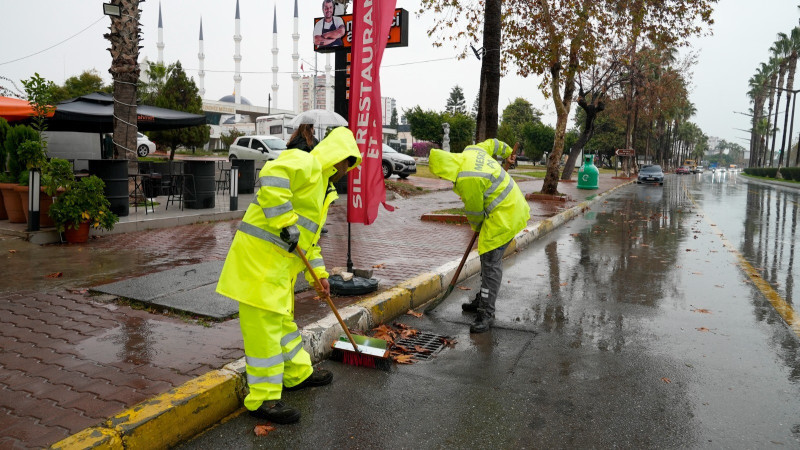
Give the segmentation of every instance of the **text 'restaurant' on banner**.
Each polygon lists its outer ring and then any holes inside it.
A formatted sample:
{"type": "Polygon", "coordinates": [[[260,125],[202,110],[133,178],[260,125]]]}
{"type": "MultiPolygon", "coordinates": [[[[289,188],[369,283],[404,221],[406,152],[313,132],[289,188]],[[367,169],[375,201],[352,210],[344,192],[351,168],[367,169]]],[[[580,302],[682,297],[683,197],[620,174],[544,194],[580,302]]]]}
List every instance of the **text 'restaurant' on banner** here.
{"type": "Polygon", "coordinates": [[[348,201],[347,220],[351,223],[371,224],[376,219],[379,205],[383,204],[388,211],[393,209],[385,203],[385,188],[382,170],[382,114],[381,109],[380,66],[391,24],[394,16],[396,0],[355,0],[353,15],[353,37],[351,61],[351,79],[349,113],[349,123],[363,158],[362,164],[348,174],[348,201]]]}

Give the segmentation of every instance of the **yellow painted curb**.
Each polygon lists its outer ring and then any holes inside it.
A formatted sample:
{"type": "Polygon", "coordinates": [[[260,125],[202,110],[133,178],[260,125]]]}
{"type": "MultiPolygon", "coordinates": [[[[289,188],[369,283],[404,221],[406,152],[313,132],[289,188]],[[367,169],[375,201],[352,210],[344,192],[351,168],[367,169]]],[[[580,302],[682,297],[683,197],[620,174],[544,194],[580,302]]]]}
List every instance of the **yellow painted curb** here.
{"type": "Polygon", "coordinates": [[[90,449],[106,450],[107,449],[123,449],[122,438],[114,431],[106,428],[92,427],[81,431],[58,442],[52,445],[51,449],[65,450],[90,449]]]}
{"type": "Polygon", "coordinates": [[[411,292],[406,289],[397,288],[393,288],[382,293],[359,302],[357,305],[368,310],[375,324],[384,323],[405,313],[411,308],[411,292]]]}
{"type": "Polygon", "coordinates": [[[442,278],[440,274],[436,273],[426,273],[407,280],[397,285],[398,288],[407,289],[411,294],[411,308],[414,308],[427,302],[439,294],[442,290],[442,278]]]}
{"type": "Polygon", "coordinates": [[[84,430],[53,445],[53,448],[66,449],[111,449],[134,448],[150,449],[171,447],[196,435],[238,409],[244,396],[244,387],[243,378],[233,370],[221,369],[207,373],[152,399],[143,402],[107,420],[103,425],[84,430]]]}

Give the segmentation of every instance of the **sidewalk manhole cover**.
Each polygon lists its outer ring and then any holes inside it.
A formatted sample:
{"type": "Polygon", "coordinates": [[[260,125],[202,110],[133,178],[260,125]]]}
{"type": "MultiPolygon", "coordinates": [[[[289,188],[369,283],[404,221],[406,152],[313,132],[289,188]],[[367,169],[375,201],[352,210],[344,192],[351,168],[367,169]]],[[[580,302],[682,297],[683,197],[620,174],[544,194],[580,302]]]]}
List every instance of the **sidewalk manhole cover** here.
{"type": "Polygon", "coordinates": [[[394,345],[400,345],[410,350],[415,359],[422,361],[429,360],[439,352],[444,346],[444,340],[449,337],[431,333],[420,331],[416,335],[396,341],[394,345]],[[424,348],[424,351],[418,351],[416,347],[424,348]]]}

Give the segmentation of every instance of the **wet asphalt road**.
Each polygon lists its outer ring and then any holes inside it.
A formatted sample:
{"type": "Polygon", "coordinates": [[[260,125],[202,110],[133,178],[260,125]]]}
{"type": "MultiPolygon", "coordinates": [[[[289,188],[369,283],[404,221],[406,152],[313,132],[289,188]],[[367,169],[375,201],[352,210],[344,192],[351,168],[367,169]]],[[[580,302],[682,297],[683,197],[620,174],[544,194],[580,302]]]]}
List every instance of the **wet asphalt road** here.
{"type": "Polygon", "coordinates": [[[735,251],[741,251],[771,279],[773,272],[777,290],[785,296],[793,274],[794,222],[797,204],[798,192],[779,192],[772,188],[745,184],[733,177],[717,180],[710,174],[699,176],[668,176],[664,187],[629,185],[575,220],[506,261],[496,326],[489,334],[469,335],[470,316],[461,312],[460,304],[477,291],[479,280],[471,278],[433,313],[420,319],[405,315],[399,321],[422,330],[456,338],[456,347],[443,349],[434,359],[382,372],[325,361],[320,365],[337,376],[331,386],[285,394],[284,399],[302,411],[300,424],[279,427],[267,437],[255,437],[252,428],[260,422],[242,413],[182,446],[186,448],[671,448],[800,448],[800,340],[738,266],[735,251]],[[781,253],[774,259],[770,248],[781,253]]]}

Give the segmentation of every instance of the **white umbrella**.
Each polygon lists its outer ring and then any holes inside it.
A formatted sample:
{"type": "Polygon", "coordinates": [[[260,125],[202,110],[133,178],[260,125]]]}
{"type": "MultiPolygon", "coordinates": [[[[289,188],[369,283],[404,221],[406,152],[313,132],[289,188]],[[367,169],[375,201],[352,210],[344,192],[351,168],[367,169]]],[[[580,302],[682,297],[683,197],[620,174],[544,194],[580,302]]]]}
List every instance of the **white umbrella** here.
{"type": "Polygon", "coordinates": [[[313,109],[301,113],[291,120],[290,125],[295,128],[302,124],[312,124],[316,128],[322,126],[348,126],[347,121],[340,115],[332,111],[319,109],[313,109]]]}

